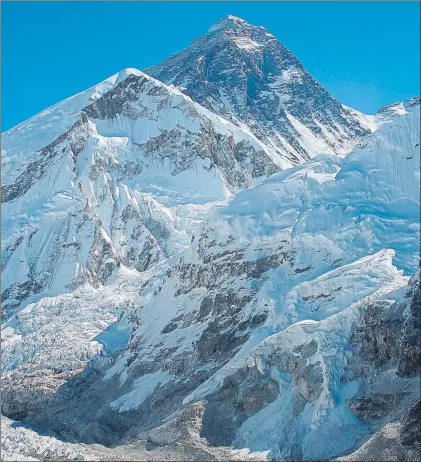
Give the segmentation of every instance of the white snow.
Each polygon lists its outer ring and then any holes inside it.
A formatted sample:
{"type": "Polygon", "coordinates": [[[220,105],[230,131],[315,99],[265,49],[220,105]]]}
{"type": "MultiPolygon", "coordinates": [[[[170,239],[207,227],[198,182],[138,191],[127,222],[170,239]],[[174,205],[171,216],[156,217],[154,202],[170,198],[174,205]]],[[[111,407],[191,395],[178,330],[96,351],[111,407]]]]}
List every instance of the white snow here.
{"type": "Polygon", "coordinates": [[[135,381],[134,384],[133,390],[126,394],[121,396],[110,404],[111,407],[116,409],[120,412],[126,412],[138,408],[157,387],[169,382],[174,377],[167,372],[158,371],[154,373],[144,375],[135,381]]]}
{"type": "Polygon", "coordinates": [[[250,52],[254,52],[261,47],[261,45],[253,40],[249,38],[245,37],[237,37],[233,38],[234,43],[242,50],[248,51],[250,52]]]}
{"type": "MultiPolygon", "coordinates": [[[[277,161],[277,156],[247,130],[243,130],[205,109],[180,92],[134,69],[126,69],[95,86],[46,110],[4,134],[3,143],[5,164],[2,170],[3,186],[13,185],[31,162],[43,165],[45,154],[36,150],[51,142],[76,122],[85,106],[110,91],[130,75],[146,79],[146,85],[131,104],[135,117],[118,114],[111,119],[98,120],[90,118],[82,125],[73,129],[56,150],[56,155],[49,161],[45,172],[25,194],[3,205],[2,232],[2,249],[14,249],[3,253],[2,286],[6,289],[18,284],[23,285],[31,278],[44,287],[43,296],[53,296],[68,292],[83,281],[98,284],[97,275],[92,268],[92,250],[100,239],[111,246],[109,261],[117,260],[132,268],[139,268],[136,258],[141,260],[146,247],[152,243],[152,260],[164,259],[184,249],[189,245],[194,228],[213,205],[230,197],[237,188],[229,184],[224,174],[212,161],[210,154],[211,146],[201,146],[203,134],[216,133],[232,140],[232,146],[244,143],[251,152],[277,161]],[[175,138],[169,144],[161,143],[148,154],[142,146],[164,133],[173,133],[175,138]],[[82,151],[74,157],[72,143],[82,144],[82,151]],[[189,146],[194,136],[201,153],[189,146]],[[124,218],[129,207],[133,218],[124,218]],[[178,168],[184,155],[186,166],[178,168]],[[58,113],[62,122],[57,124],[58,113]]],[[[242,165],[236,163],[230,168],[242,175],[252,160],[250,156],[242,165]]],[[[39,299],[42,295],[23,301],[22,306],[39,299]]],[[[251,178],[247,179],[254,185],[265,178],[251,178]]]]}

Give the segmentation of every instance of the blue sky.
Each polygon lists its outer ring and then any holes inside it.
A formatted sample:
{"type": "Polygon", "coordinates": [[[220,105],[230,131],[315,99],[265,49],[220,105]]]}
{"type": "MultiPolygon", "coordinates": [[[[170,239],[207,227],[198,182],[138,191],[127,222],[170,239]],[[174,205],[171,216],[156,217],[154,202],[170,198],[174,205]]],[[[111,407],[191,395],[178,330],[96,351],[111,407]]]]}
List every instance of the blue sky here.
{"type": "Polygon", "coordinates": [[[420,94],[420,6],[419,2],[291,3],[136,3],[130,2],[8,3],[2,2],[2,132],[54,103],[85,89],[126,67],[145,68],[188,46],[190,42],[226,14],[238,16],[256,25],[263,25],[297,56],[307,70],[341,102],[368,113],[375,113],[381,106],[420,94]]]}

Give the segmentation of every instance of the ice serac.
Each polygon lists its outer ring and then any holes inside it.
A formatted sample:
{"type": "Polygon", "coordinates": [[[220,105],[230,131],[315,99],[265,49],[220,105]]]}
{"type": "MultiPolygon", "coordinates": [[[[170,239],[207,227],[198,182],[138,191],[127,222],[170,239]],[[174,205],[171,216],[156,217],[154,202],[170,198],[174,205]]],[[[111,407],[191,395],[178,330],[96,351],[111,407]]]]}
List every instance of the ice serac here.
{"type": "Polygon", "coordinates": [[[127,69],[99,84],[44,111],[5,133],[2,144],[2,297],[4,314],[8,315],[24,303],[72,290],[82,284],[88,283],[95,287],[105,284],[119,265],[141,271],[183,249],[189,244],[192,229],[215,202],[225,199],[240,189],[257,183],[281,168],[276,163],[276,155],[248,131],[243,130],[205,109],[180,92],[134,69],[127,69]]]}
{"type": "Polygon", "coordinates": [[[240,126],[246,126],[263,142],[274,149],[284,165],[291,166],[304,161],[319,153],[346,154],[366,135],[376,128],[375,117],[366,115],[338,103],[303,67],[296,57],[263,27],[256,27],[239,18],[229,15],[210,28],[207,33],[197,39],[186,49],[170,57],[161,63],[148,69],[147,73],[168,84],[174,85],[205,107],[240,126]]]}

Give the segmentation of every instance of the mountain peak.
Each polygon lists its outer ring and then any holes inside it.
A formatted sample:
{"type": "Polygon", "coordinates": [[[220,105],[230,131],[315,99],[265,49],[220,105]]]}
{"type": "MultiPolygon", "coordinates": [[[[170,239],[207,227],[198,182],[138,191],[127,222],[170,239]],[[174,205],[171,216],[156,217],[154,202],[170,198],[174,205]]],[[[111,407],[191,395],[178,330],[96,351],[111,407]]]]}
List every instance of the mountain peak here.
{"type": "Polygon", "coordinates": [[[224,29],[224,30],[229,29],[237,29],[246,26],[253,27],[248,23],[244,20],[238,17],[229,14],[221,19],[216,23],[208,29],[207,33],[211,33],[224,29]]]}
{"type": "Polygon", "coordinates": [[[165,83],[181,87],[184,93],[206,108],[239,126],[246,124],[260,141],[275,148],[281,158],[288,161],[289,165],[294,165],[322,152],[344,155],[350,151],[360,139],[372,130],[357,112],[343,107],[306,71],[296,57],[264,27],[250,24],[243,19],[228,14],[209,29],[207,33],[195,39],[188,48],[177,53],[161,63],[146,70],[148,74],[165,83]]]}
{"type": "Polygon", "coordinates": [[[206,34],[198,39],[199,43],[204,36],[207,42],[210,38],[214,39],[214,42],[219,43],[220,40],[230,40],[235,46],[243,52],[250,53],[260,52],[262,47],[266,46],[268,42],[271,42],[274,36],[267,31],[264,27],[251,24],[246,21],[245,20],[232,15],[227,15],[209,28],[206,34]]]}

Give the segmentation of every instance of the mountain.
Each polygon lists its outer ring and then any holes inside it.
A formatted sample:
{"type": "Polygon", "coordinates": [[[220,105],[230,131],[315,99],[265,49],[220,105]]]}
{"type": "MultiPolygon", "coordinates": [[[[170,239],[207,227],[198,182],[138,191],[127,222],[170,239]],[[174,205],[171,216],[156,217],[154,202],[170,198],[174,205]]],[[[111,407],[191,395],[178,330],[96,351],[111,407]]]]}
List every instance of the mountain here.
{"type": "Polygon", "coordinates": [[[215,201],[224,200],[234,192],[257,183],[279,169],[275,154],[252,135],[208,111],[174,88],[170,88],[139,71],[128,69],[85,91],[46,110],[4,134],[2,146],[2,288],[3,311],[7,316],[26,301],[69,291],[86,281],[95,287],[107,282],[115,269],[121,265],[141,271],[189,245],[192,229],[215,201]]]}
{"type": "Polygon", "coordinates": [[[350,460],[393,458],[417,461],[417,410],[419,406],[420,97],[386,106],[370,117],[338,103],[303,69],[298,60],[265,30],[229,15],[185,50],[149,71],[166,83],[135,69],[125,69],[102,82],[39,113],[2,135],[2,415],[2,452],[7,458],[105,460],[350,460]]]}
{"type": "Polygon", "coordinates": [[[247,126],[256,137],[276,151],[285,166],[290,167],[321,153],[346,154],[365,136],[376,128],[375,117],[362,114],[337,102],[303,67],[294,55],[263,27],[256,27],[239,18],[229,15],[210,28],[206,34],[198,38],[186,49],[168,58],[161,63],[146,70],[147,73],[168,84],[174,85],[203,106],[241,127],[247,126]]]}
{"type": "Polygon", "coordinates": [[[196,69],[190,64],[179,59],[189,59],[201,48],[212,58],[212,80],[203,82],[195,75],[184,76],[183,85],[193,84],[191,95],[194,101],[173,85],[168,86],[134,69],[126,69],[89,89],[51,107],[4,133],[2,139],[2,202],[4,211],[2,225],[2,311],[5,318],[30,302],[70,291],[86,282],[97,288],[106,283],[120,265],[143,272],[158,262],[180,252],[189,245],[193,230],[215,203],[226,199],[240,190],[257,184],[272,174],[307,158],[307,154],[289,160],[280,151],[279,137],[281,124],[290,126],[293,141],[306,140],[320,152],[344,153],[368,132],[362,128],[346,149],[329,147],[327,141],[312,143],[322,119],[343,141],[347,139],[337,121],[340,113],[353,120],[366,120],[373,129],[398,112],[387,109],[374,119],[340,105],[311,77],[281,44],[262,28],[252,26],[237,18],[227,17],[214,26],[188,50],[170,59],[162,69],[196,69]],[[227,104],[222,111],[211,102],[229,93],[234,99],[244,75],[237,70],[240,60],[249,79],[258,81],[255,104],[247,103],[244,109],[250,116],[246,124],[241,121],[238,105],[227,104]],[[271,83],[294,68],[293,77],[279,87],[271,83]],[[266,112],[268,101],[285,99],[275,112],[266,112]],[[215,97],[202,99],[199,95],[210,83],[215,97]],[[244,42],[253,39],[263,44],[252,52],[244,42]],[[297,132],[290,123],[294,116],[304,130],[297,132]],[[274,119],[261,118],[263,112],[274,119]],[[260,73],[266,68],[264,80],[260,73]]]}
{"type": "Polygon", "coordinates": [[[87,293],[81,289],[69,295],[42,300],[21,310],[4,330],[3,412],[10,417],[51,429],[71,442],[118,444],[119,451],[142,440],[151,454],[171,453],[177,447],[196,448],[205,441],[210,448],[245,448],[270,458],[292,460],[330,459],[376,446],[369,438],[395,424],[402,451],[413,458],[415,442],[410,443],[415,424],[410,411],[419,398],[418,327],[419,306],[420,120],[419,105],[413,105],[391,121],[387,122],[344,159],[325,154],[294,168],[276,174],[215,207],[197,227],[190,247],[143,273],[143,281],[138,272],[123,274],[110,285],[87,293]],[[94,311],[102,317],[114,299],[114,320],[104,319],[102,328],[94,311]],[[63,323],[65,332],[53,335],[63,323]]]}
{"type": "Polygon", "coordinates": [[[400,102],[394,103],[390,105],[383,107],[377,112],[376,116],[376,120],[378,125],[392,120],[402,115],[407,113],[411,108],[416,107],[420,105],[420,96],[400,102]]]}

